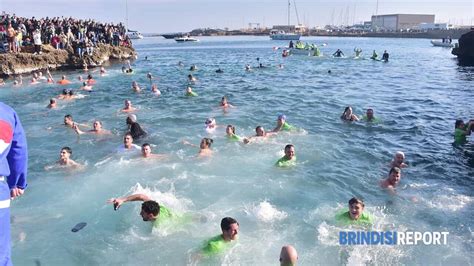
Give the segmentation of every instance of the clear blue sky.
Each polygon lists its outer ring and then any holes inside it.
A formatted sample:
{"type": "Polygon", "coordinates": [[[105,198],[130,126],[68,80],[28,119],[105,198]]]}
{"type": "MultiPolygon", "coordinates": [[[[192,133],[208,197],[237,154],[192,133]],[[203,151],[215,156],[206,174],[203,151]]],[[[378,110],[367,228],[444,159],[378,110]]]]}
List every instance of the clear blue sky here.
{"type": "MultiPolygon", "coordinates": [[[[134,29],[147,33],[159,33],[179,31],[189,31],[196,28],[205,27],[238,29],[248,27],[248,23],[252,22],[270,27],[275,24],[287,24],[287,0],[128,0],[128,6],[129,28],[134,29]]],[[[125,21],[126,0],[0,0],[0,10],[26,17],[65,16],[71,16],[79,18],[92,18],[105,22],[114,22],[125,21]]],[[[370,16],[376,13],[377,0],[296,0],[300,21],[310,27],[327,25],[333,23],[338,25],[371,20],[370,16]]],[[[474,21],[474,0],[378,0],[378,14],[406,13],[421,14],[434,14],[437,22],[447,22],[460,25],[472,25],[474,21]]],[[[296,16],[293,8],[291,14],[292,25],[296,22],[296,16]]]]}

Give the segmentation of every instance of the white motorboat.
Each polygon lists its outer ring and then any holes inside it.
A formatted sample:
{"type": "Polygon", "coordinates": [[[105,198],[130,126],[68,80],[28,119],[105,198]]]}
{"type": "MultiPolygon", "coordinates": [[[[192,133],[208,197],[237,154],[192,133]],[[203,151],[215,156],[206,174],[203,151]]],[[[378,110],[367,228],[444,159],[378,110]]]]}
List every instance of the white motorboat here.
{"type": "Polygon", "coordinates": [[[184,37],[177,37],[173,39],[177,42],[198,42],[199,40],[195,38],[187,36],[182,36],[184,37]]]}
{"type": "Polygon", "coordinates": [[[130,39],[142,39],[144,38],[142,34],[140,32],[136,31],[128,30],[126,34],[130,39]]]}
{"type": "Polygon", "coordinates": [[[301,34],[293,33],[286,33],[285,31],[281,30],[272,30],[270,33],[270,38],[273,40],[299,40],[301,36],[301,34]]]}
{"type": "Polygon", "coordinates": [[[442,47],[446,47],[450,48],[454,47],[454,44],[452,43],[439,41],[433,40],[431,40],[431,44],[434,46],[442,47]]]}

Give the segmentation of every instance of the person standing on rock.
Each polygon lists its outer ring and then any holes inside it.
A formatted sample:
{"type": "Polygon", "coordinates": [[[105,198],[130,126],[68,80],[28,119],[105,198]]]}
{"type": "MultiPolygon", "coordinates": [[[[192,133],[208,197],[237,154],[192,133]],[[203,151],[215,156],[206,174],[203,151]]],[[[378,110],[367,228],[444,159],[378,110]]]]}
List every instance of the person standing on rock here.
{"type": "Polygon", "coordinates": [[[15,44],[16,38],[16,33],[14,29],[11,24],[12,23],[9,23],[7,29],[7,39],[9,47],[9,52],[14,53],[16,52],[16,48],[15,44]]]}
{"type": "Polygon", "coordinates": [[[41,34],[39,29],[36,29],[33,34],[33,38],[35,51],[34,55],[38,54],[42,54],[42,50],[41,52],[42,47],[41,34]]]}

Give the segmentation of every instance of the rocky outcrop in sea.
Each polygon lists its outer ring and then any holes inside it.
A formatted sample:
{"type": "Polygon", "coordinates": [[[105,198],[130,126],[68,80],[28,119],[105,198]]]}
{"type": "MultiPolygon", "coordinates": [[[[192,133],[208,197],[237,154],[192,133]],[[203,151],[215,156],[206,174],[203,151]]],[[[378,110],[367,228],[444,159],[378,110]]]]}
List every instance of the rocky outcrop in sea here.
{"type": "Polygon", "coordinates": [[[42,54],[38,55],[33,55],[33,47],[22,47],[22,52],[15,54],[10,53],[4,54],[0,54],[0,76],[6,76],[30,73],[35,71],[47,69],[82,69],[86,65],[89,67],[95,67],[100,66],[107,61],[114,59],[120,60],[129,59],[133,59],[138,55],[133,48],[121,46],[114,46],[107,44],[99,44],[94,50],[93,55],[84,55],[81,59],[71,48],[62,50],[61,49],[57,50],[50,45],[43,45],[42,54]]]}

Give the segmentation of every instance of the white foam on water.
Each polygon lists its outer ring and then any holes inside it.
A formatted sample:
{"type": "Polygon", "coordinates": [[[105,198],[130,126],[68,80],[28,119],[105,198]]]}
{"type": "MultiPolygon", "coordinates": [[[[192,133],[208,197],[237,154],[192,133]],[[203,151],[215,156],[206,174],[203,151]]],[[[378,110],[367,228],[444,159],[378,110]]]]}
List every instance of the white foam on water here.
{"type": "Polygon", "coordinates": [[[251,207],[249,211],[251,215],[258,219],[258,220],[266,223],[270,223],[276,221],[280,221],[288,217],[287,213],[283,211],[280,211],[268,202],[267,201],[263,201],[256,205],[251,207]]]}
{"type": "Polygon", "coordinates": [[[429,207],[434,208],[436,208],[444,211],[448,211],[455,212],[462,209],[467,205],[472,202],[473,202],[473,198],[469,196],[463,195],[441,195],[429,200],[427,200],[426,203],[429,207]]]}

